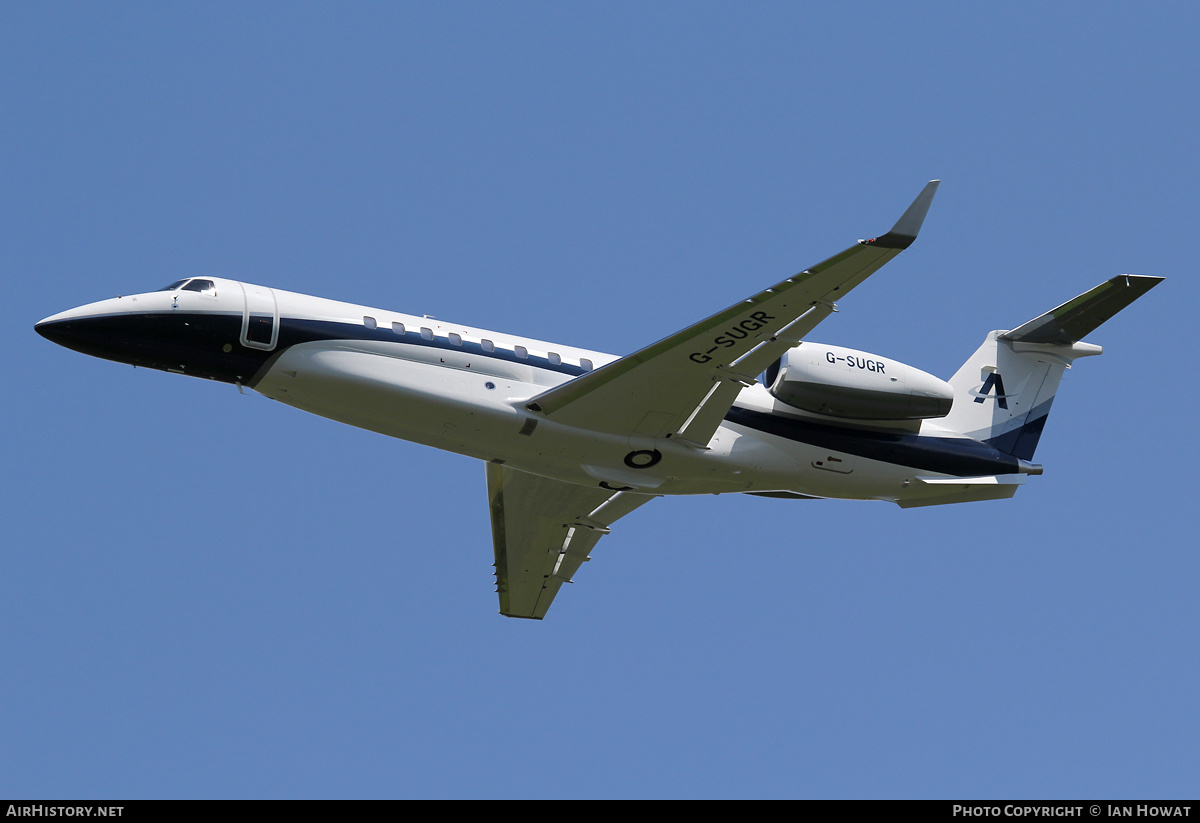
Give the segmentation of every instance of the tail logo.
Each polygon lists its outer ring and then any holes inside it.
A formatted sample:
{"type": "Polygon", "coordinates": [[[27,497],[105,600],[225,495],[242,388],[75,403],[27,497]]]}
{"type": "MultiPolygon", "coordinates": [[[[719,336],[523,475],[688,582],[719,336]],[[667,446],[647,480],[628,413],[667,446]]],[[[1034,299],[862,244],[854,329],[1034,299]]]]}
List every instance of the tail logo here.
{"type": "Polygon", "coordinates": [[[978,391],[972,392],[975,396],[974,402],[982,404],[990,393],[993,387],[996,389],[996,398],[999,408],[1008,410],[1007,395],[1004,389],[1002,378],[998,372],[990,372],[978,391]]]}

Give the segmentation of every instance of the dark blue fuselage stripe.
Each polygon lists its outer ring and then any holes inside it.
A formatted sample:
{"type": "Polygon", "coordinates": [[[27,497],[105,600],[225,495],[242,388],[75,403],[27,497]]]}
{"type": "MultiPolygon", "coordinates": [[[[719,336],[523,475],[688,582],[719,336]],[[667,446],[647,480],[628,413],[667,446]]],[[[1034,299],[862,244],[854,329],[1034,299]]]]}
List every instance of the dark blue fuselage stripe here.
{"type": "MultiPolygon", "coordinates": [[[[198,377],[252,386],[264,368],[289,347],[308,342],[342,340],[396,342],[528,365],[573,377],[586,372],[580,365],[552,364],[548,358],[534,355],[519,359],[513,350],[484,351],[480,343],[464,341],[457,347],[447,337],[423,338],[418,329],[398,335],[390,327],[371,329],[356,323],[282,317],[276,349],[269,352],[240,345],[241,314],[168,312],[162,313],[106,315],[38,325],[39,333],[64,346],[94,356],[147,368],[177,371],[198,377]]],[[[972,440],[850,429],[734,407],[724,416],[726,421],[794,441],[905,466],[959,476],[980,476],[1017,472],[1018,458],[1029,459],[1045,421],[1044,413],[1024,426],[984,443],[972,440]]]]}
{"type": "Polygon", "coordinates": [[[895,432],[885,432],[843,428],[734,406],[725,416],[725,421],[789,440],[866,458],[922,470],[963,477],[1016,473],[1020,466],[1016,459],[978,441],[962,438],[946,438],[895,432]]]}
{"type": "Polygon", "coordinates": [[[523,364],[572,377],[585,373],[583,366],[550,362],[549,358],[532,354],[520,359],[513,350],[498,348],[488,353],[480,343],[465,341],[455,346],[446,335],[427,340],[415,329],[398,335],[390,327],[371,329],[357,323],[287,317],[281,317],[276,347],[270,351],[245,347],[240,342],[242,319],[241,313],[214,313],[160,312],[117,314],[77,318],[38,325],[38,332],[52,341],[82,353],[145,368],[174,371],[224,382],[252,385],[264,367],[291,346],[316,341],[378,341],[464,353],[476,357],[523,364]]]}
{"type": "Polygon", "coordinates": [[[398,334],[389,327],[380,326],[372,330],[361,324],[285,317],[281,321],[281,325],[278,348],[282,349],[298,343],[322,340],[357,340],[386,342],[433,348],[526,365],[571,376],[577,376],[587,372],[581,366],[564,363],[552,364],[548,358],[530,354],[525,358],[518,357],[514,351],[496,347],[492,352],[484,350],[481,343],[464,340],[461,345],[453,345],[447,336],[436,336],[431,340],[424,339],[418,330],[409,329],[406,325],[404,334],[398,334]]]}

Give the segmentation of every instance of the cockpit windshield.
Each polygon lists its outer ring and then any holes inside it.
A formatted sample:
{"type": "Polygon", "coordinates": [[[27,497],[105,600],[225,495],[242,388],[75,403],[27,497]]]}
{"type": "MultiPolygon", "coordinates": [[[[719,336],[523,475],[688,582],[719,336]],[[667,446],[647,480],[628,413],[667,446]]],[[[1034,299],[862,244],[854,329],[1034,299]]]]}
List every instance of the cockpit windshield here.
{"type": "Polygon", "coordinates": [[[211,296],[216,296],[216,287],[214,281],[208,279],[198,278],[193,278],[189,279],[181,279],[157,290],[163,292],[179,290],[197,292],[211,296]]]}
{"type": "Polygon", "coordinates": [[[215,284],[212,280],[196,278],[189,281],[182,289],[184,291],[190,291],[197,292],[209,295],[216,295],[216,289],[215,284]]]}

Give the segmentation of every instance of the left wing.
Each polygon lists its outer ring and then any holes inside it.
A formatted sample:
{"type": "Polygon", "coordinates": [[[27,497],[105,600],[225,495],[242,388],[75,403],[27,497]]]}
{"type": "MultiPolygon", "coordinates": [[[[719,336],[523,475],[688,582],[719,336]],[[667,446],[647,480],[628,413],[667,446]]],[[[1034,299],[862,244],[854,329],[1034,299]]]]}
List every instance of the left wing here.
{"type": "Polygon", "coordinates": [[[536,396],[526,407],[562,424],[649,441],[669,437],[704,449],[742,388],[754,384],[757,375],[796,344],[836,308],[833,301],[848,292],[914,242],[938,186],[936,179],[928,183],[888,234],[861,242],[837,255],[642,350],[536,396]]]}
{"type": "Polygon", "coordinates": [[[489,462],[486,467],[495,556],[496,577],[501,613],[510,617],[543,618],[563,582],[569,582],[592,548],[615,521],[652,499],[650,495],[582,486],[543,477],[489,462]]]}

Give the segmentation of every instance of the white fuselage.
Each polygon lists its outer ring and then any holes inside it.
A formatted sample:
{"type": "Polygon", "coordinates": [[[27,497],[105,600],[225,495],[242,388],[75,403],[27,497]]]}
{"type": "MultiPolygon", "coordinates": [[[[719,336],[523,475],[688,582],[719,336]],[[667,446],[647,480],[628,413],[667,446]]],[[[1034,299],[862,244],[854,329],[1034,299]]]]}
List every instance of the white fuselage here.
{"type": "MultiPolygon", "coordinates": [[[[389,330],[398,322],[407,332],[431,330],[435,343],[459,338],[463,346],[425,346],[403,341],[346,339],[316,341],[290,346],[257,379],[252,388],[271,399],[346,424],[487,461],[500,460],[513,468],[584,485],[605,481],[663,494],[698,494],[758,491],[787,491],[806,495],[856,499],[900,496],[913,470],[783,439],[732,424],[723,425],[704,450],[668,440],[656,442],[671,473],[630,469],[621,460],[637,444],[623,438],[556,425],[553,420],[540,420],[531,435],[520,434],[529,415],[524,406],[533,397],[570,379],[572,375],[542,367],[556,356],[563,365],[590,362],[595,369],[619,358],[615,355],[277,290],[276,295],[282,320],[303,318],[363,326],[371,318],[378,329],[389,330]],[[468,350],[488,340],[498,353],[527,352],[528,358],[503,359],[468,350]],[[815,463],[829,464],[832,456],[834,469],[816,468],[815,463]]],[[[736,405],[773,414],[781,406],[760,384],[743,390],[736,405]]]]}
{"type": "MultiPolygon", "coordinates": [[[[572,483],[631,489],[653,494],[683,494],[783,492],[812,497],[899,500],[947,493],[944,485],[927,485],[914,479],[956,475],[871,457],[869,447],[844,450],[829,442],[804,442],[726,420],[704,448],[668,439],[646,441],[556,424],[552,418],[537,419],[525,408],[531,399],[551,388],[618,359],[614,355],[212,277],[207,292],[163,291],[106,300],[48,318],[40,326],[118,317],[191,318],[190,328],[220,317],[227,323],[222,351],[259,356],[257,368],[237,376],[206,374],[180,355],[178,367],[151,362],[154,367],[241,383],[278,402],[347,424],[572,483]],[[631,449],[659,449],[663,460],[652,468],[635,468],[624,462],[631,449]],[[260,331],[252,331],[256,313],[260,331]]],[[[856,436],[887,437],[889,431],[912,440],[924,428],[943,439],[955,437],[925,421],[893,427],[830,421],[783,404],[758,384],[742,389],[733,411],[809,424],[838,434],[835,440],[851,442],[856,436]]],[[[102,356],[144,364],[115,354],[73,346],[102,356]]]]}

